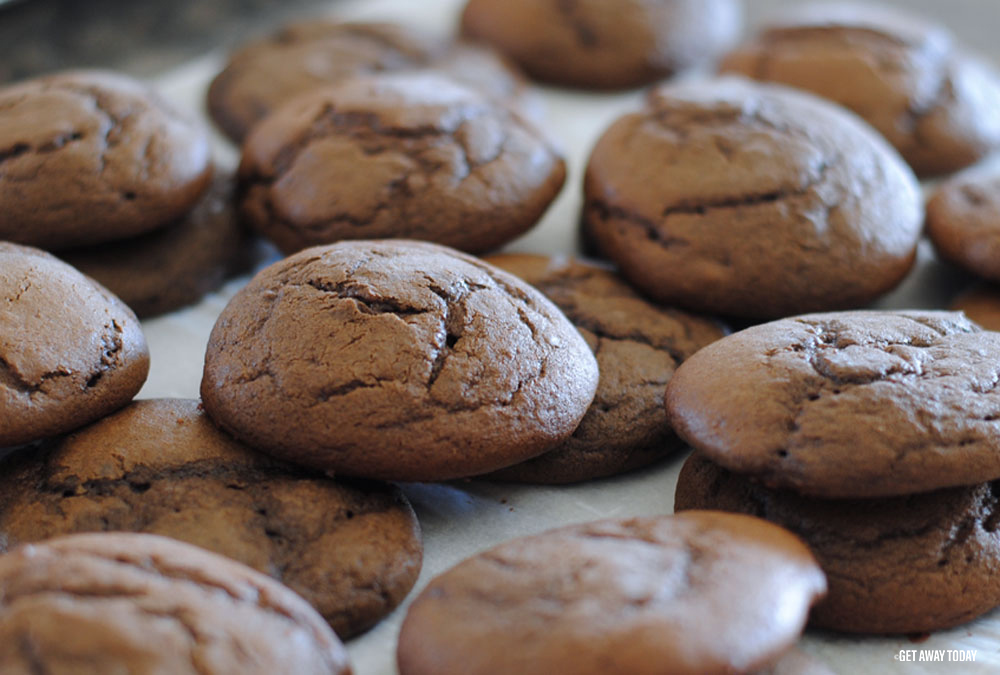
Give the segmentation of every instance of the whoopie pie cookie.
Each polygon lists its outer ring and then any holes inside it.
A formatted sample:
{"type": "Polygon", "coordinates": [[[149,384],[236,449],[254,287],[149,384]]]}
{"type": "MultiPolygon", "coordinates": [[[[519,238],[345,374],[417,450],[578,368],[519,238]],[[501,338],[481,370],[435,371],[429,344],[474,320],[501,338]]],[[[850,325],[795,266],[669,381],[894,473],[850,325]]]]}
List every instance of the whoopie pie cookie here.
{"type": "Polygon", "coordinates": [[[540,456],[489,475],[493,479],[535,483],[570,483],[613,475],[653,463],[684,446],[668,425],[662,402],[666,384],[679,363],[704,346],[724,336],[723,328],[712,320],[650,303],[640,296],[614,272],[605,267],[560,256],[553,257],[524,254],[500,254],[485,259],[536,287],[560,308],[581,333],[596,356],[601,376],[593,404],[571,437],[559,447],[540,456]]]}
{"type": "Polygon", "coordinates": [[[144,384],[149,370],[149,352],[138,320],[132,311],[100,285],[49,254],[33,248],[0,241],[0,448],[19,445],[67,432],[109,414],[129,402],[144,384]]]}
{"type": "Polygon", "coordinates": [[[926,232],[941,257],[978,276],[996,282],[1000,282],[1000,170],[994,168],[966,170],[937,186],[927,204],[926,232]]]}
{"type": "Polygon", "coordinates": [[[424,73],[358,77],[300,97],[282,107],[256,126],[246,141],[239,170],[242,211],[249,223],[286,253],[347,239],[404,237],[432,241],[475,253],[492,250],[534,226],[562,187],[565,177],[565,162],[537,129],[503,106],[441,75],[424,73]]]}
{"type": "Polygon", "coordinates": [[[750,671],[773,663],[794,644],[804,626],[810,605],[825,593],[826,581],[811,553],[800,540],[787,531],[757,518],[714,512],[691,512],[680,515],[605,521],[575,525],[506,542],[462,562],[431,581],[410,607],[399,636],[397,659],[401,675],[432,675],[461,672],[468,675],[573,673],[577,675],[716,674],[750,671]]]}
{"type": "Polygon", "coordinates": [[[52,250],[94,244],[142,234],[177,220],[193,207],[211,180],[212,167],[207,130],[172,107],[147,86],[126,76],[104,71],[67,71],[0,88],[0,156],[4,160],[0,179],[0,238],[52,250]]]}
{"type": "Polygon", "coordinates": [[[709,509],[760,516],[795,533],[807,543],[828,576],[829,594],[811,611],[810,625],[841,631],[861,633],[920,633],[946,629],[968,621],[1000,605],[1000,579],[995,572],[1000,564],[1000,484],[996,482],[883,499],[827,500],[805,497],[787,490],[771,490],[745,476],[732,473],[709,461],[701,452],[693,453],[681,470],[675,495],[675,510],[709,509]]]}
{"type": "Polygon", "coordinates": [[[734,43],[742,26],[742,4],[736,0],[493,0],[469,0],[462,15],[462,33],[468,37],[490,43],[510,57],[532,77],[550,83],[586,88],[619,89],[641,86],[669,76],[679,71],[711,62],[734,43]]]}
{"type": "Polygon", "coordinates": [[[418,576],[422,558],[420,528],[410,505],[398,488],[382,483],[334,480],[319,473],[287,465],[250,450],[217,429],[200,410],[196,400],[141,400],[90,426],[30,452],[15,453],[0,461],[0,550],[64,534],[92,531],[134,531],[169,536],[224,555],[278,579],[312,604],[342,639],[352,637],[377,622],[406,596],[418,576]]]}
{"type": "Polygon", "coordinates": [[[0,669],[5,673],[46,673],[52,675],[115,673],[161,673],[205,675],[297,673],[303,675],[351,675],[345,649],[331,629],[303,599],[277,582],[241,564],[190,545],[160,536],[128,533],[76,534],[20,547],[0,557],[0,669]]]}
{"type": "Polygon", "coordinates": [[[251,269],[255,259],[262,256],[263,248],[255,245],[256,239],[237,217],[235,201],[235,180],[231,175],[218,171],[213,183],[190,212],[175,222],[144,235],[98,245],[61,251],[58,256],[112,291],[141,318],[161,315],[197,302],[208,293],[216,289],[230,276],[251,269]]]}
{"type": "Polygon", "coordinates": [[[289,461],[345,475],[392,480],[440,480],[481,474],[520,462],[556,447],[572,434],[593,400],[598,378],[597,363],[582,336],[548,299],[518,278],[472,257],[435,244],[400,240],[346,242],[304,250],[261,271],[224,309],[210,336],[201,388],[205,409],[218,425],[248,445],[289,461]]]}
{"type": "Polygon", "coordinates": [[[682,364],[667,385],[665,401],[669,420],[678,434],[712,461],[735,473],[746,474],[772,488],[787,488],[806,495],[829,498],[890,497],[1000,479],[1000,334],[983,330],[958,313],[923,311],[901,312],[868,311],[805,315],[751,327],[707,346],[682,364]]]}
{"type": "Polygon", "coordinates": [[[816,93],[856,112],[887,138],[919,175],[933,175],[951,172],[973,163],[1000,146],[1000,77],[982,62],[961,52],[945,27],[897,9],[870,3],[822,2],[782,8],[780,16],[766,25],[757,37],[729,54],[722,63],[722,70],[766,81],[778,82],[816,93]]]}
{"type": "Polygon", "coordinates": [[[757,319],[776,318],[802,312],[852,308],[868,303],[897,285],[912,267],[923,218],[922,201],[916,179],[897,153],[864,122],[836,105],[795,90],[733,78],[665,85],[653,91],[645,108],[620,118],[604,133],[592,153],[585,178],[584,226],[599,250],[616,262],[623,274],[645,294],[658,301],[699,311],[757,319]]]}

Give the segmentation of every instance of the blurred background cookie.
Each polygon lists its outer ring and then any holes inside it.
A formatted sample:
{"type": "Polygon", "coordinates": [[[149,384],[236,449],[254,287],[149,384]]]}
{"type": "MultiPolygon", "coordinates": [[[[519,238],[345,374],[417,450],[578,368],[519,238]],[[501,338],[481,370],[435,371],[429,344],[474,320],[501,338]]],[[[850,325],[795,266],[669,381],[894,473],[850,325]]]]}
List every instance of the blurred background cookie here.
{"type": "Polygon", "coordinates": [[[937,186],[927,204],[926,232],[941,257],[978,276],[994,282],[1000,282],[1000,171],[994,166],[966,170],[937,186]]]}

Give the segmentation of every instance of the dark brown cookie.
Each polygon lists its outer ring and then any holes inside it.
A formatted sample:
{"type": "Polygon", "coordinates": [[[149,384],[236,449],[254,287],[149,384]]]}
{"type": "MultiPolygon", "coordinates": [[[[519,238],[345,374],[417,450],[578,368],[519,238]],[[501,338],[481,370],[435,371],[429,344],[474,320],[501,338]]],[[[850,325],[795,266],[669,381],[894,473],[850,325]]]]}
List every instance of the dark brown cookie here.
{"type": "Polygon", "coordinates": [[[69,431],[99,418],[125,405],[141,389],[149,370],[149,353],[140,325],[132,311],[102,287],[54,257],[36,249],[0,242],[0,447],[19,445],[69,431]]]}
{"type": "Polygon", "coordinates": [[[481,474],[534,457],[564,441],[579,424],[594,396],[598,378],[597,364],[584,339],[550,301],[519,279],[474,258],[440,246],[418,241],[349,242],[309,249],[266,268],[233,298],[221,315],[210,338],[201,390],[206,410],[220,426],[252,446],[288,460],[347,475],[396,480],[438,480],[481,474]]]}
{"type": "Polygon", "coordinates": [[[793,535],[760,519],[717,513],[700,513],[581,524],[509,541],[465,561],[436,578],[411,605],[401,630],[397,655],[400,675],[437,675],[443,673],[545,675],[562,672],[576,675],[713,674],[743,672],[770,664],[795,642],[804,624],[811,604],[825,593],[825,580],[808,549],[793,535]]]}
{"type": "Polygon", "coordinates": [[[219,287],[228,276],[250,269],[258,252],[255,240],[237,218],[235,206],[235,186],[232,177],[219,173],[210,188],[190,212],[176,222],[140,237],[60,252],[60,257],[113,292],[141,318],[157,316],[197,302],[208,293],[219,287]]]}
{"type": "Polygon", "coordinates": [[[553,0],[469,0],[462,16],[462,31],[466,36],[490,43],[509,56],[534,78],[551,83],[589,88],[612,89],[628,88],[650,83],[679,71],[710,62],[731,46],[737,38],[742,24],[742,5],[735,0],[553,0]]]}
{"type": "Polygon", "coordinates": [[[886,137],[920,176],[951,172],[974,163],[1000,145],[1000,79],[989,68],[957,50],[945,28],[899,10],[877,5],[826,2],[782,9],[781,17],[764,28],[758,37],[727,56],[721,69],[761,80],[778,82],[813,92],[855,111],[886,137]]]}
{"type": "Polygon", "coordinates": [[[174,221],[191,209],[211,180],[211,162],[206,129],[178,113],[145,85],[124,76],[102,71],[70,71],[9,86],[0,90],[0,204],[0,239],[56,250],[139,235],[174,221]]]}
{"type": "Polygon", "coordinates": [[[700,453],[693,454],[682,469],[675,494],[675,510],[709,509],[748,514],[764,518],[798,534],[812,549],[829,580],[829,595],[812,610],[811,625],[843,631],[867,633],[914,633],[936,631],[964,623],[1000,604],[1000,580],[995,573],[1000,563],[1000,503],[1000,482],[878,500],[826,500],[806,498],[788,491],[773,491],[713,464],[700,453]]]}
{"type": "Polygon", "coordinates": [[[196,400],[150,400],[136,402],[112,416],[32,453],[15,453],[0,464],[0,549],[70,533],[93,531],[135,531],[168,536],[222,554],[278,579],[312,604],[341,638],[351,637],[373,625],[405,597],[418,576],[423,552],[417,519],[402,492],[388,484],[336,481],[318,474],[286,465],[249,450],[215,428],[199,409],[196,400]]]}
{"type": "Polygon", "coordinates": [[[936,188],[927,204],[926,231],[941,257],[981,277],[996,282],[1000,282],[1000,173],[995,169],[986,171],[973,169],[953,177],[936,188]]]}
{"type": "Polygon", "coordinates": [[[566,164],[537,130],[517,115],[439,74],[402,74],[352,79],[294,100],[261,122],[247,138],[239,171],[242,211],[248,221],[286,253],[346,239],[405,237],[437,242],[470,252],[487,252],[533,227],[563,186],[566,164]]]}
{"type": "Polygon", "coordinates": [[[964,312],[968,318],[987,330],[1000,331],[1000,287],[986,283],[977,283],[956,297],[951,304],[950,309],[964,312]]]}
{"type": "Polygon", "coordinates": [[[780,487],[819,497],[849,498],[884,497],[979,483],[1000,477],[1000,334],[983,331],[956,312],[849,312],[802,316],[753,327],[707,346],[682,364],[667,386],[666,405],[669,419],[679,435],[726,469],[755,476],[771,487],[780,487]]]}
{"type": "Polygon", "coordinates": [[[776,318],[802,312],[858,307],[895,287],[912,267],[922,223],[922,201],[915,178],[893,149],[857,118],[830,103],[790,89],[732,78],[665,86],[655,91],[645,109],[622,117],[601,137],[594,150],[586,174],[584,224],[603,253],[618,263],[622,274],[653,299],[699,311],[759,319],[776,318]]]}
{"type": "Polygon", "coordinates": [[[91,673],[163,673],[212,675],[294,673],[304,675],[349,675],[351,671],[343,645],[315,611],[305,601],[277,582],[238,563],[186,544],[155,535],[104,533],[67,536],[39,544],[26,545],[0,557],[0,669],[5,673],[45,673],[56,675],[91,673]]]}
{"type": "Polygon", "coordinates": [[[683,446],[668,424],[662,403],[665,386],[678,364],[700,348],[724,336],[723,329],[713,321],[676,310],[656,306],[641,298],[618,275],[607,269],[567,258],[507,253],[485,259],[536,287],[560,308],[585,338],[598,362],[600,378],[594,402],[572,436],[559,447],[536,458],[492,474],[488,478],[536,483],[569,483],[613,475],[653,463],[683,446]]]}
{"type": "Polygon", "coordinates": [[[211,83],[208,93],[208,109],[214,120],[231,139],[240,143],[255,124],[292,98],[353,76],[383,72],[408,71],[439,67],[453,77],[502,100],[516,102],[526,93],[522,79],[510,65],[485,48],[451,44],[407,27],[388,23],[364,23],[313,20],[288,25],[269,37],[247,45],[232,55],[227,66],[211,83]]]}

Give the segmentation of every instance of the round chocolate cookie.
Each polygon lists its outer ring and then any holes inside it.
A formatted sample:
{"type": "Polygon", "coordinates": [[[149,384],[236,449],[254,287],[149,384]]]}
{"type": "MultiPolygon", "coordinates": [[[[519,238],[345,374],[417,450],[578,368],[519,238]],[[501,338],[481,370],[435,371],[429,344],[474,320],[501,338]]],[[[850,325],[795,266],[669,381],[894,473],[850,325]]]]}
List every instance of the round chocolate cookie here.
{"type": "Polygon", "coordinates": [[[853,312],[807,315],[756,326],[734,334],[699,351],[680,366],[667,386],[666,403],[669,420],[679,435],[724,468],[756,477],[769,486],[793,489],[803,494],[833,498],[884,497],[979,483],[1000,477],[1000,333],[983,331],[956,312],[853,312]]]}
{"type": "Polygon", "coordinates": [[[236,216],[234,181],[230,176],[218,173],[213,184],[191,211],[175,223],[135,238],[60,252],[60,257],[113,292],[141,318],[157,316],[197,302],[208,293],[219,287],[228,276],[251,269],[256,252],[254,239],[236,216]]]}
{"type": "Polygon", "coordinates": [[[386,484],[336,481],[319,474],[285,465],[248,449],[216,429],[193,401],[185,400],[142,400],[87,428],[29,453],[15,453],[0,464],[0,549],[75,532],[100,531],[130,531],[164,535],[219,553],[278,579],[312,604],[343,639],[371,627],[406,596],[420,572],[422,549],[419,526],[411,507],[398,489],[386,484]]]}
{"type": "Polygon", "coordinates": [[[759,319],[776,318],[802,312],[856,307],[868,303],[897,285],[912,267],[922,223],[921,195],[913,174],[893,150],[864,123],[833,104],[787,88],[731,78],[666,86],[654,91],[646,108],[620,118],[599,140],[590,159],[585,182],[584,226],[597,245],[641,291],[658,301],[699,311],[759,319]]]}
{"type": "Polygon", "coordinates": [[[979,276],[995,282],[1000,281],[1000,173],[995,169],[988,171],[973,169],[952,178],[937,187],[927,204],[926,231],[941,257],[979,276]]]}
{"type": "Polygon", "coordinates": [[[206,130],[177,112],[148,87],[122,75],[100,71],[70,71],[0,88],[0,160],[4,161],[0,181],[0,238],[53,250],[93,244],[137,235],[165,225],[190,211],[211,179],[211,160],[206,130]]]}
{"type": "Polygon", "coordinates": [[[1000,580],[995,573],[1000,563],[1000,482],[876,500],[826,500],[806,498],[788,491],[774,491],[713,464],[700,453],[693,454],[681,470],[675,496],[675,510],[712,509],[762,517],[799,535],[812,549],[829,580],[829,594],[811,612],[810,623],[814,626],[849,632],[872,633],[920,633],[945,629],[968,621],[1000,605],[1000,580]]]}
{"type": "Polygon", "coordinates": [[[542,675],[562,672],[577,675],[713,674],[744,672],[771,664],[795,642],[805,623],[810,605],[826,591],[825,579],[809,550],[793,535],[760,519],[717,513],[700,513],[581,524],[509,541],[465,561],[434,579],[412,604],[401,629],[397,654],[400,675],[436,675],[441,673],[542,675]]]}
{"type": "Polygon", "coordinates": [[[994,331],[1000,331],[1000,287],[986,283],[977,283],[956,297],[951,304],[950,309],[964,312],[968,318],[987,330],[994,331]]]}
{"type": "Polygon", "coordinates": [[[206,410],[220,426],[253,447],[292,461],[341,474],[393,480],[440,480],[481,474],[523,461],[555,447],[571,435],[593,399],[598,379],[597,364],[585,341],[555,306],[524,282],[470,256],[433,244],[397,240],[348,242],[309,249],[266,268],[232,299],[217,321],[210,338],[201,390],[206,410]]]}
{"type": "Polygon", "coordinates": [[[485,260],[532,284],[554,302],[578,329],[594,353],[599,366],[600,378],[593,404],[571,437],[563,445],[534,459],[491,474],[487,478],[536,483],[569,483],[613,475],[650,464],[683,446],[669,426],[662,403],[665,386],[678,364],[702,347],[724,336],[723,328],[712,321],[680,311],[656,306],[638,296],[619,276],[605,268],[565,258],[518,254],[493,255],[485,260]]]}
{"type": "Polygon", "coordinates": [[[955,49],[950,34],[942,27],[895,9],[874,5],[824,2],[791,8],[783,7],[781,17],[765,27],[757,38],[726,56],[721,70],[806,89],[843,105],[860,115],[888,139],[920,176],[947,173],[974,163],[1000,145],[1000,79],[987,66],[955,49]]]}
{"type": "Polygon", "coordinates": [[[664,78],[676,72],[712,61],[735,42],[742,25],[742,5],[735,0],[521,0],[469,0],[462,16],[462,31],[466,36],[490,43],[509,56],[534,78],[551,83],[588,88],[616,89],[640,86],[664,78]]]}
{"type": "Polygon", "coordinates": [[[534,226],[563,186],[566,164],[536,129],[512,112],[439,74],[404,74],[355,78],[299,98],[264,119],[247,139],[239,171],[242,211],[250,223],[288,254],[309,246],[349,239],[404,237],[433,241],[473,253],[493,250],[534,226]]]}
{"type": "Polygon", "coordinates": [[[510,65],[486,48],[469,45],[454,45],[406,27],[388,23],[343,22],[312,20],[287,25],[271,36],[247,45],[232,55],[227,66],[212,82],[208,91],[208,107],[210,114],[226,135],[241,143],[254,125],[292,98],[357,75],[385,72],[408,71],[439,67],[457,80],[503,100],[515,103],[526,93],[522,78],[510,65]]]}
{"type": "Polygon", "coordinates": [[[44,673],[55,675],[114,673],[163,673],[212,675],[294,673],[302,675],[349,675],[351,671],[343,645],[311,607],[286,587],[236,562],[183,543],[153,535],[106,533],[74,535],[21,547],[0,557],[0,669],[5,673],[44,673]]]}
{"type": "Polygon", "coordinates": [[[101,286],[52,256],[36,249],[0,242],[0,448],[22,444],[67,432],[106,415],[128,403],[144,384],[149,368],[149,353],[140,325],[132,311],[101,286]]]}

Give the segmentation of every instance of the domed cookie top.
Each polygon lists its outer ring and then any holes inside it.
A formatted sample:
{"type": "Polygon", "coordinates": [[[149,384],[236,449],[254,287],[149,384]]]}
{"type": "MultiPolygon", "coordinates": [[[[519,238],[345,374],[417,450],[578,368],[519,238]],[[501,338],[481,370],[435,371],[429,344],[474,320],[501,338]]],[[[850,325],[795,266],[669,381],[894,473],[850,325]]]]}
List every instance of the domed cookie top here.
{"type": "Polygon", "coordinates": [[[845,3],[812,3],[797,8],[787,8],[755,39],[726,56],[721,69],[762,80],[779,82],[814,92],[847,107],[863,117],[891,142],[919,175],[933,175],[956,170],[973,163],[1000,145],[1000,79],[990,69],[956,49],[946,29],[891,7],[845,3]]]}
{"type": "Polygon", "coordinates": [[[756,477],[769,486],[788,488],[808,495],[840,498],[893,496],[1000,479],[1000,333],[982,331],[960,314],[944,312],[848,312],[802,316],[753,327],[709,345],[682,364],[666,388],[667,415],[678,434],[724,468],[756,477]]]}
{"type": "Polygon", "coordinates": [[[387,23],[348,22],[312,20],[287,25],[267,38],[248,44],[232,55],[227,66],[212,82],[208,91],[208,109],[213,118],[231,139],[240,143],[255,124],[292,98],[353,76],[380,72],[409,71],[438,67],[454,78],[502,100],[516,102],[525,94],[522,79],[509,65],[486,48],[452,44],[408,27],[387,23]]]}
{"type": "Polygon", "coordinates": [[[463,562],[432,581],[411,606],[401,630],[397,656],[401,675],[516,673],[528,675],[565,672],[580,675],[706,674],[744,672],[770,664],[795,642],[805,622],[810,605],[825,593],[825,578],[807,548],[792,534],[757,518],[702,512],[576,525],[506,542],[463,562]]]}
{"type": "Polygon", "coordinates": [[[279,109],[256,127],[246,141],[240,171],[243,212],[251,223],[286,252],[345,239],[404,237],[433,241],[472,252],[490,251],[534,226],[558,192],[565,178],[565,163],[535,128],[504,107],[443,76],[432,74],[400,74],[356,78],[303,96],[279,109]]]}
{"type": "Polygon", "coordinates": [[[653,463],[682,445],[668,425],[662,402],[665,386],[678,364],[703,346],[724,336],[722,328],[711,320],[653,304],[640,297],[616,273],[596,265],[567,258],[508,253],[485,259],[538,288],[565,313],[591,346],[599,366],[600,378],[594,402],[572,436],[557,448],[531,460],[490,474],[489,478],[540,483],[568,483],[612,475],[653,463]]]}
{"type": "Polygon", "coordinates": [[[1000,517],[1000,483],[992,483],[882,499],[828,500],[803,497],[788,491],[767,489],[749,478],[725,471],[696,451],[685,464],[678,479],[674,510],[713,509],[762,517],[801,536],[828,575],[829,593],[810,613],[811,626],[858,633],[918,633],[940,630],[964,623],[1000,605],[1000,579],[995,572],[1000,562],[1000,534],[996,525],[1000,517]]]}
{"type": "Polygon", "coordinates": [[[220,431],[199,410],[196,400],[142,400],[86,428],[34,451],[10,454],[0,466],[0,549],[69,533],[92,531],[134,531],[168,536],[219,553],[281,580],[313,605],[341,638],[351,637],[377,622],[404,598],[416,580],[421,565],[422,547],[417,519],[402,493],[390,485],[329,479],[323,475],[287,465],[248,449],[220,431]]]}
{"type": "Polygon", "coordinates": [[[802,312],[855,307],[867,303],[896,285],[912,267],[922,222],[922,203],[915,177],[894,151],[870,127],[837,106],[790,89],[732,78],[667,86],[655,90],[646,109],[622,117],[597,141],[586,174],[584,222],[595,242],[644,293],[660,301],[700,311],[755,318],[774,318],[802,312]]]}
{"type": "Polygon", "coordinates": [[[0,670],[6,673],[44,672],[59,675],[74,673],[197,673],[219,675],[238,672],[253,675],[293,672],[304,675],[349,675],[351,671],[343,645],[315,611],[293,592],[269,578],[231,560],[173,540],[152,535],[103,533],[68,536],[22,547],[0,557],[0,670]]]}
{"type": "Polygon", "coordinates": [[[139,322],[129,308],[96,283],[45,252],[0,241],[0,447],[17,445],[67,432],[110,413],[129,402],[145,382],[149,367],[149,353],[139,322]]]}
{"type": "Polygon", "coordinates": [[[1000,280],[1000,171],[993,169],[972,169],[950,179],[937,187],[927,204],[926,230],[937,251],[942,257],[979,276],[996,282],[1000,280]]]}
{"type": "Polygon", "coordinates": [[[0,238],[54,250],[124,238],[155,229],[187,213],[203,192],[211,178],[211,161],[207,133],[201,126],[181,115],[145,85],[124,76],[102,71],[71,71],[27,81],[0,89],[0,152],[4,169],[0,177],[0,238]]]}
{"type": "Polygon", "coordinates": [[[514,60],[532,77],[551,83],[582,87],[612,89],[640,86],[668,76],[675,72],[713,60],[736,40],[742,24],[742,6],[737,0],[586,0],[567,3],[560,0],[469,0],[462,16],[462,30],[465,35],[491,43],[514,60]]]}
{"type": "Polygon", "coordinates": [[[349,242],[306,250],[264,269],[237,294],[222,313],[210,337],[201,391],[207,413],[223,428],[250,445],[280,457],[340,474],[397,480],[437,480],[485,473],[527,459],[559,444],[573,432],[593,398],[598,379],[597,364],[582,337],[549,301],[522,281],[476,259],[437,245],[397,240],[349,242]]]}

